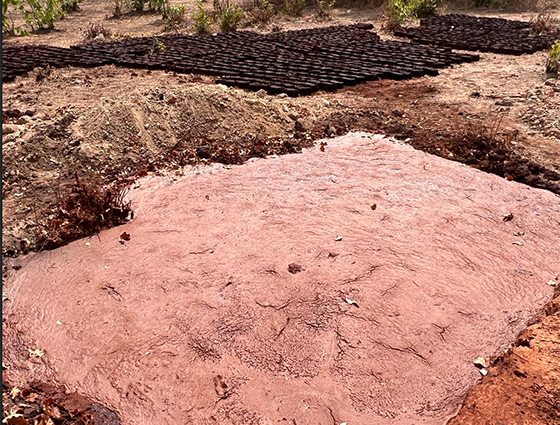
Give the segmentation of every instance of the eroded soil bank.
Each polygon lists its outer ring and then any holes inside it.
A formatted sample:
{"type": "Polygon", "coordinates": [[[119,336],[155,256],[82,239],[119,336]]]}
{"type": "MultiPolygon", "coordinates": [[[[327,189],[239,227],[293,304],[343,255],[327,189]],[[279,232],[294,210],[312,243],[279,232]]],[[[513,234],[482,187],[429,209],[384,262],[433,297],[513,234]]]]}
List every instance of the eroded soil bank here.
{"type": "Polygon", "coordinates": [[[345,422],[390,424],[443,423],[457,411],[467,392],[481,377],[472,360],[501,353],[553,297],[553,288],[546,283],[557,277],[560,206],[555,195],[427,154],[390,140],[358,134],[326,142],[297,154],[253,160],[242,166],[213,166],[185,170],[184,176],[143,179],[130,195],[137,215],[130,223],[56,250],[14,260],[22,267],[6,280],[4,288],[4,356],[12,382],[34,379],[53,380],[98,401],[117,412],[123,424],[191,422],[328,424],[345,422]],[[29,359],[28,348],[46,351],[40,359],[29,359]]]}

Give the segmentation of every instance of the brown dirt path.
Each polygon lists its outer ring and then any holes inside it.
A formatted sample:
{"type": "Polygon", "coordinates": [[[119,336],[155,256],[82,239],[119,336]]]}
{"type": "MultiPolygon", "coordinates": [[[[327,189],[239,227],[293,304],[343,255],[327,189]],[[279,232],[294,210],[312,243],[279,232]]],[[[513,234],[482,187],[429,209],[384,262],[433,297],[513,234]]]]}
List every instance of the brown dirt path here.
{"type": "Polygon", "coordinates": [[[98,238],[78,241],[58,250],[30,255],[17,261],[22,267],[4,283],[4,361],[10,365],[9,378],[13,383],[32,378],[55,380],[116,410],[124,424],[156,423],[331,424],[391,424],[444,423],[458,408],[469,388],[481,377],[472,360],[480,356],[488,358],[503,351],[552,297],[553,288],[546,283],[557,275],[560,210],[557,196],[417,151],[406,145],[359,134],[330,141],[322,153],[318,146],[301,154],[253,160],[243,166],[194,168],[183,177],[145,179],[131,194],[137,215],[128,225],[102,232],[98,238]],[[46,350],[39,361],[30,361],[27,348],[46,350]],[[132,239],[120,244],[119,235],[126,231],[132,239]],[[504,221],[504,215],[512,213],[514,220],[504,221]]]}

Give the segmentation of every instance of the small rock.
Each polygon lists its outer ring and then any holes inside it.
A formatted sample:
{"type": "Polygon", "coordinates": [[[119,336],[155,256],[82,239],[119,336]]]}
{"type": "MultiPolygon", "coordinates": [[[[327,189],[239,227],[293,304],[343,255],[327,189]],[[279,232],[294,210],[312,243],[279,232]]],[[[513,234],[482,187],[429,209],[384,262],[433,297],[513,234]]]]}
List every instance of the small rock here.
{"type": "Polygon", "coordinates": [[[325,133],[328,137],[334,137],[332,136],[336,135],[336,128],[334,126],[330,125],[326,128],[325,133]]]}
{"type": "Polygon", "coordinates": [[[265,90],[263,89],[261,89],[256,92],[256,96],[259,98],[264,98],[267,94],[265,90]]]}
{"type": "Polygon", "coordinates": [[[481,96],[482,95],[478,92],[472,92],[470,95],[470,97],[476,98],[480,98],[481,96]]]}
{"type": "Polygon", "coordinates": [[[145,123],[144,127],[146,128],[144,129],[148,129],[150,125],[148,124],[150,123],[145,123]]]}
{"type": "Polygon", "coordinates": [[[514,105],[514,102],[510,100],[502,100],[495,103],[495,104],[499,106],[510,107],[514,105]]]}
{"type": "Polygon", "coordinates": [[[6,111],[7,115],[12,118],[19,118],[22,114],[23,113],[19,110],[17,109],[14,109],[6,111]]]}
{"type": "Polygon", "coordinates": [[[198,147],[197,146],[196,153],[199,158],[209,159],[212,155],[211,149],[209,145],[202,145],[198,147]]]}
{"type": "Polygon", "coordinates": [[[298,119],[298,120],[295,121],[295,131],[297,132],[304,133],[308,130],[307,129],[305,125],[302,121],[298,119]]]}
{"type": "Polygon", "coordinates": [[[27,124],[30,122],[30,118],[24,115],[18,119],[18,124],[22,125],[27,124]]]}
{"type": "Polygon", "coordinates": [[[176,103],[177,101],[178,100],[174,97],[170,97],[167,102],[168,102],[168,104],[172,105],[176,103]]]}
{"type": "Polygon", "coordinates": [[[290,263],[288,266],[288,271],[293,274],[299,273],[300,272],[304,270],[302,266],[298,264],[294,263],[290,263]]]}
{"type": "Polygon", "coordinates": [[[29,116],[30,117],[34,116],[36,112],[36,110],[34,109],[28,109],[25,111],[25,115],[29,116]]]}
{"type": "Polygon", "coordinates": [[[286,98],[289,96],[285,93],[280,93],[277,97],[281,99],[286,98]]]}
{"type": "Polygon", "coordinates": [[[2,135],[5,135],[15,133],[17,130],[17,128],[13,126],[9,125],[3,125],[2,128],[2,135]]]}
{"type": "Polygon", "coordinates": [[[392,116],[393,115],[397,117],[402,117],[403,115],[403,113],[401,111],[397,110],[393,110],[392,112],[392,116]]]}
{"type": "Polygon", "coordinates": [[[295,121],[299,119],[299,114],[292,112],[288,114],[289,118],[295,121]]]}

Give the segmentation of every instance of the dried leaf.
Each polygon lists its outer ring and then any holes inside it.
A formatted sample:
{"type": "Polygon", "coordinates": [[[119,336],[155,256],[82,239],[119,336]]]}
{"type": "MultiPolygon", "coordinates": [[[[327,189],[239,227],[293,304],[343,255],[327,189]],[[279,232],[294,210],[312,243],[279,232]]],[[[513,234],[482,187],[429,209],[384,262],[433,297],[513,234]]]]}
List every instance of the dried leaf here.
{"type": "Polygon", "coordinates": [[[38,394],[33,392],[26,397],[25,396],[25,401],[29,402],[30,403],[35,402],[38,396],[38,394]]]}
{"type": "Polygon", "coordinates": [[[507,213],[509,214],[505,214],[503,218],[503,221],[506,222],[513,220],[514,217],[512,213],[507,213]]]}
{"type": "Polygon", "coordinates": [[[20,394],[21,390],[17,387],[13,387],[11,391],[10,392],[10,396],[13,400],[14,399],[20,394]]]}
{"type": "Polygon", "coordinates": [[[52,397],[46,399],[41,403],[44,413],[55,420],[62,420],[63,416],[61,412],[59,407],[57,406],[52,397]]]}

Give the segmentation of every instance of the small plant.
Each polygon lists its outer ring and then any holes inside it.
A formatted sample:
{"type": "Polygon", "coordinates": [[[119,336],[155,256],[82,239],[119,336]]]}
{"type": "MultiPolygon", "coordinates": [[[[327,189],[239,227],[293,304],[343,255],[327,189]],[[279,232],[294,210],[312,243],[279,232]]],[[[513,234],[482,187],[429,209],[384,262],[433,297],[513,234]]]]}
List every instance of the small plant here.
{"type": "Polygon", "coordinates": [[[236,31],[239,24],[244,17],[244,14],[241,8],[236,4],[234,4],[223,11],[219,19],[219,26],[221,31],[225,33],[230,32],[236,31]]]}
{"type": "Polygon", "coordinates": [[[79,6],[79,3],[83,2],[83,0],[63,0],[62,3],[62,8],[63,12],[67,14],[70,13],[74,12],[78,12],[81,10],[79,6]]]}
{"type": "Polygon", "coordinates": [[[558,40],[552,45],[547,59],[546,68],[546,72],[552,74],[558,74],[560,71],[560,40],[558,40]]]}
{"type": "Polygon", "coordinates": [[[250,21],[254,24],[258,24],[265,25],[269,23],[271,19],[275,12],[274,6],[266,0],[259,0],[255,7],[249,9],[247,13],[250,21]]]}
{"type": "Polygon", "coordinates": [[[23,3],[19,0],[2,0],[2,33],[10,35],[29,35],[29,33],[21,26],[16,27],[12,14],[13,11],[16,11],[22,14],[24,9],[23,3]]]}
{"type": "Polygon", "coordinates": [[[44,67],[40,67],[36,69],[36,73],[35,77],[37,82],[39,82],[49,78],[52,72],[52,69],[48,64],[44,67]]]}
{"type": "Polygon", "coordinates": [[[435,15],[439,6],[442,4],[442,0],[389,0],[387,7],[387,20],[384,26],[387,30],[392,31],[399,28],[406,20],[422,18],[435,15]]]}
{"type": "Polygon", "coordinates": [[[285,12],[289,15],[298,17],[302,15],[303,10],[304,10],[306,5],[306,1],[304,0],[285,0],[284,8],[285,12]]]}
{"type": "Polygon", "coordinates": [[[442,5],[442,0],[409,0],[410,14],[416,19],[424,18],[436,15],[437,9],[442,5]]]}
{"type": "Polygon", "coordinates": [[[193,13],[192,18],[194,25],[195,31],[199,34],[203,34],[208,33],[211,23],[211,19],[209,15],[205,11],[203,7],[202,2],[197,2],[197,11],[193,13]]]}
{"type": "Polygon", "coordinates": [[[90,23],[89,27],[85,29],[82,33],[84,40],[87,42],[109,38],[111,37],[111,32],[107,29],[100,23],[90,23]]]}
{"type": "Polygon", "coordinates": [[[133,10],[137,12],[141,12],[143,11],[146,4],[147,4],[147,0],[132,0],[132,6],[133,10]]]}
{"type": "Polygon", "coordinates": [[[172,5],[169,9],[164,27],[165,31],[178,31],[181,27],[184,17],[186,11],[184,6],[176,6],[172,5]]]}
{"type": "Polygon", "coordinates": [[[131,10],[133,6],[131,2],[131,0],[107,0],[111,7],[113,12],[113,17],[118,18],[120,17],[131,10]]]}
{"type": "Polygon", "coordinates": [[[559,31],[559,23],[558,19],[547,13],[548,14],[539,14],[535,16],[531,19],[531,26],[534,33],[541,34],[555,33],[559,31]]]}
{"type": "Polygon", "coordinates": [[[62,9],[62,3],[58,0],[26,0],[31,10],[24,9],[23,12],[26,23],[34,30],[39,29],[53,29],[55,22],[64,17],[64,13],[62,9]]]}
{"type": "Polygon", "coordinates": [[[327,19],[331,17],[331,11],[333,7],[335,4],[336,0],[314,0],[315,4],[317,8],[318,16],[320,18],[327,19]]]}
{"type": "Polygon", "coordinates": [[[163,53],[167,48],[167,46],[160,40],[156,37],[155,37],[153,41],[151,52],[153,54],[163,53]]]}

